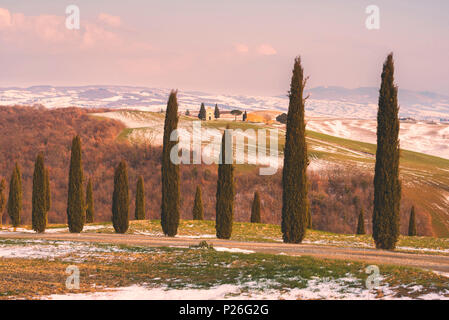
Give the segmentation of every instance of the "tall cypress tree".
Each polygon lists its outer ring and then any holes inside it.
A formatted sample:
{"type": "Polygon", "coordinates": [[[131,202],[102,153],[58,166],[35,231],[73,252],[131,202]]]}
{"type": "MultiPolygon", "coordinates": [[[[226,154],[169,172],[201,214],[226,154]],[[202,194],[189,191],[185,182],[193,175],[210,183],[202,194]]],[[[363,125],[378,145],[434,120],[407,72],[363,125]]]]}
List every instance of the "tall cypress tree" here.
{"type": "Polygon", "coordinates": [[[3,214],[6,204],[6,197],[5,195],[6,183],[5,179],[2,178],[0,181],[0,230],[2,227],[2,222],[3,214]]]}
{"type": "Polygon", "coordinates": [[[85,206],[84,202],[83,179],[82,153],[81,148],[81,140],[79,136],[75,136],[72,141],[71,155],[69,175],[68,194],[67,214],[69,231],[72,233],[80,233],[83,229],[85,218],[85,206]]]}
{"type": "Polygon", "coordinates": [[[43,154],[39,153],[36,159],[33,177],[32,204],[32,229],[38,233],[43,233],[45,230],[47,222],[47,206],[46,202],[47,198],[46,189],[46,176],[45,171],[43,154]]]}
{"type": "Polygon", "coordinates": [[[202,197],[201,190],[200,186],[197,186],[196,190],[194,203],[193,210],[193,220],[204,220],[203,206],[202,201],[202,197]]]}
{"type": "Polygon", "coordinates": [[[251,217],[250,219],[251,223],[261,223],[260,204],[260,197],[258,192],[257,191],[254,193],[254,197],[251,209],[251,217]]]}
{"type": "Polygon", "coordinates": [[[214,115],[215,119],[219,119],[220,117],[220,112],[217,104],[215,104],[214,115]]]}
{"type": "Polygon", "coordinates": [[[357,229],[356,234],[358,235],[362,235],[366,234],[365,228],[364,217],[364,211],[362,207],[361,209],[358,218],[357,229]]]}
{"type": "Polygon", "coordinates": [[[172,91],[169,97],[167,107],[164,127],[163,146],[161,173],[162,181],[161,223],[162,229],[165,235],[172,237],[176,235],[179,223],[180,214],[179,213],[180,198],[179,181],[179,165],[175,164],[171,161],[170,154],[173,147],[177,153],[178,141],[170,141],[170,136],[173,130],[177,129],[178,121],[177,111],[178,113],[177,91],[172,91]]]}
{"type": "Polygon", "coordinates": [[[121,161],[118,167],[116,168],[114,178],[114,187],[112,203],[112,220],[114,229],[116,233],[124,233],[128,230],[129,224],[129,196],[128,179],[127,166],[125,161],[121,161]]]}
{"type": "Polygon", "coordinates": [[[20,168],[17,162],[16,163],[11,176],[9,194],[7,206],[7,209],[14,231],[18,225],[19,226],[21,221],[20,217],[22,209],[22,182],[20,168]]]}
{"type": "Polygon", "coordinates": [[[136,189],[135,210],[135,219],[138,220],[144,220],[145,218],[145,198],[144,185],[144,181],[142,176],[139,176],[136,189]]]}
{"type": "Polygon", "coordinates": [[[375,169],[374,184],[373,237],[377,248],[382,249],[394,249],[399,236],[399,218],[401,194],[401,184],[399,178],[399,161],[400,153],[398,136],[399,132],[399,126],[397,92],[397,88],[394,82],[394,66],[393,55],[389,54],[383,66],[381,86],[379,93],[379,105],[377,119],[377,145],[375,169]]]}
{"type": "Polygon", "coordinates": [[[46,213],[47,211],[47,214],[51,207],[51,192],[50,185],[49,172],[48,168],[45,168],[45,188],[46,206],[46,213]]]}
{"type": "Polygon", "coordinates": [[[200,110],[198,116],[199,119],[202,120],[206,120],[206,111],[204,103],[201,103],[200,110]]]}
{"type": "Polygon", "coordinates": [[[93,190],[92,181],[90,177],[89,179],[86,191],[86,223],[93,223],[94,221],[95,213],[93,195],[93,190]]]}
{"type": "Polygon", "coordinates": [[[218,168],[218,176],[216,198],[216,232],[217,238],[224,239],[230,239],[232,232],[232,228],[234,209],[234,199],[235,193],[233,167],[232,133],[228,126],[223,134],[219,165],[218,168]]]}
{"type": "Polygon", "coordinates": [[[417,231],[415,218],[415,208],[416,207],[412,206],[410,214],[409,222],[408,235],[409,236],[415,236],[417,235],[417,231]]]}
{"type": "Polygon", "coordinates": [[[283,187],[282,226],[283,240],[287,243],[300,243],[305,236],[308,219],[307,179],[306,172],[308,164],[307,151],[307,147],[305,137],[305,129],[304,108],[305,100],[303,97],[304,88],[307,80],[304,76],[300,57],[296,57],[294,64],[289,95],[289,105],[287,118],[286,139],[284,153],[284,162],[282,182],[283,187]]]}

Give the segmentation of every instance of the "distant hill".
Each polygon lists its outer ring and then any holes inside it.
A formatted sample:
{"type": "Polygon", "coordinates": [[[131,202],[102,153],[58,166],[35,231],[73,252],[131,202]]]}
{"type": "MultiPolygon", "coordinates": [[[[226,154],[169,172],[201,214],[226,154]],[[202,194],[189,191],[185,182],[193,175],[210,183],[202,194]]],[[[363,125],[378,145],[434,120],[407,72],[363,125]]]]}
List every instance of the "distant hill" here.
{"type": "MultiPolygon", "coordinates": [[[[0,105],[27,105],[40,104],[49,108],[73,106],[87,108],[129,108],[150,111],[158,111],[165,108],[170,89],[123,86],[90,86],[68,87],[35,86],[27,88],[0,88],[0,105]]],[[[352,89],[335,86],[331,87],[318,87],[309,89],[306,93],[311,94],[306,105],[307,117],[319,116],[341,118],[372,119],[376,117],[377,109],[378,88],[372,87],[364,87],[352,89]]],[[[245,110],[273,110],[286,111],[288,107],[287,94],[271,97],[257,96],[213,94],[196,91],[184,91],[180,90],[178,96],[181,110],[197,110],[202,102],[211,107],[217,103],[222,110],[240,109],[245,110]]],[[[400,116],[426,120],[449,119],[449,97],[431,92],[417,92],[399,88],[400,116]]]]}

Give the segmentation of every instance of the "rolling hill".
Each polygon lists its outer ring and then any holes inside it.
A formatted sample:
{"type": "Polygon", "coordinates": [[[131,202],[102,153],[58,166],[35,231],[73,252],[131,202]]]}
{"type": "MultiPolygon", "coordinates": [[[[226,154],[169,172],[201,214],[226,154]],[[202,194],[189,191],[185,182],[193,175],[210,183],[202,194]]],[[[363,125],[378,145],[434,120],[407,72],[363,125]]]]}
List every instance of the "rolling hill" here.
{"type": "MultiPolygon", "coordinates": [[[[158,111],[165,108],[169,89],[122,86],[90,86],[70,87],[34,86],[26,88],[11,87],[7,88],[0,88],[0,105],[28,105],[39,104],[51,108],[56,108],[73,106],[87,108],[129,108],[147,111],[158,111]]],[[[324,117],[364,119],[375,119],[377,111],[377,105],[378,89],[373,87],[350,89],[339,87],[317,87],[306,90],[310,96],[306,105],[306,111],[309,117],[317,116],[324,117]]],[[[203,101],[208,107],[217,104],[224,110],[238,109],[245,110],[273,110],[286,111],[288,106],[287,94],[272,97],[219,94],[215,94],[197,91],[186,91],[180,90],[178,96],[181,110],[189,109],[196,112],[203,101]]],[[[431,92],[418,92],[399,89],[400,117],[411,117],[424,120],[432,120],[449,119],[449,97],[431,92]]]]}
{"type": "MultiPolygon", "coordinates": [[[[433,235],[449,237],[449,160],[434,156],[407,150],[401,150],[401,176],[405,201],[402,207],[414,204],[420,208],[422,220],[424,225],[428,219],[433,235]]],[[[307,133],[307,139],[311,161],[310,169],[316,172],[330,172],[334,175],[338,175],[340,171],[352,171],[356,175],[361,173],[372,175],[374,168],[376,146],[374,144],[337,137],[310,130],[307,133]]],[[[138,144],[143,143],[149,139],[155,144],[160,144],[162,140],[161,132],[163,124],[161,120],[162,114],[149,112],[120,110],[98,114],[94,116],[106,117],[122,121],[128,128],[121,137],[138,144]]],[[[227,124],[236,129],[258,128],[262,127],[269,128],[273,126],[256,123],[248,123],[219,120],[220,121],[203,122],[203,126],[223,130],[227,124]]],[[[196,118],[181,116],[180,126],[188,130],[191,121],[196,118]]],[[[281,126],[279,130],[280,165],[282,162],[282,154],[284,130],[281,126]]],[[[407,212],[402,212],[402,219],[408,219],[407,212]]],[[[342,212],[343,216],[349,212],[342,212]]]]}

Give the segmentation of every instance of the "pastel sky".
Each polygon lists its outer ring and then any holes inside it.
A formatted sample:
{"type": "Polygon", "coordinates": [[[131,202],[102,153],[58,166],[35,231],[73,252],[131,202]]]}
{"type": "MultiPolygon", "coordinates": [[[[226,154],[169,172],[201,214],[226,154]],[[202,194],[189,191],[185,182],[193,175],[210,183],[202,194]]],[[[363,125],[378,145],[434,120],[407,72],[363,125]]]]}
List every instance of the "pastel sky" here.
{"type": "Polygon", "coordinates": [[[396,63],[396,80],[400,88],[449,94],[449,0],[386,0],[313,0],[181,0],[95,0],[0,0],[0,86],[115,84],[171,88],[233,94],[276,95],[285,94],[288,89],[293,60],[296,55],[301,55],[305,72],[310,78],[308,87],[335,85],[347,87],[378,86],[383,60],[390,51],[394,51],[396,63]],[[66,5],[77,4],[81,13],[80,30],[69,30],[65,27],[66,5]],[[380,30],[369,30],[365,27],[366,7],[373,4],[380,8],[380,30]]]}

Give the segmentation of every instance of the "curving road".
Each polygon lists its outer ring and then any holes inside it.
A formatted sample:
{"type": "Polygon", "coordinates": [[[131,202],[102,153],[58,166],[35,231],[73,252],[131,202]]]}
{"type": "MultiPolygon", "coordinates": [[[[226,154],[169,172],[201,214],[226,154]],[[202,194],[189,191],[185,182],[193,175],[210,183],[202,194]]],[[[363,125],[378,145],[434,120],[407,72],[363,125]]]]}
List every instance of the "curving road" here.
{"type": "Polygon", "coordinates": [[[389,264],[421,268],[439,272],[449,273],[449,256],[424,254],[406,253],[371,249],[357,248],[350,248],[305,244],[264,243],[252,242],[242,242],[229,240],[213,239],[195,239],[179,237],[174,238],[127,234],[80,233],[82,234],[60,233],[45,234],[23,233],[9,233],[7,234],[0,234],[0,239],[34,239],[57,240],[101,243],[135,245],[154,247],[184,247],[197,244],[202,240],[206,240],[215,247],[235,248],[263,253],[278,254],[285,254],[295,256],[303,255],[324,258],[358,261],[375,264],[389,264]]]}

